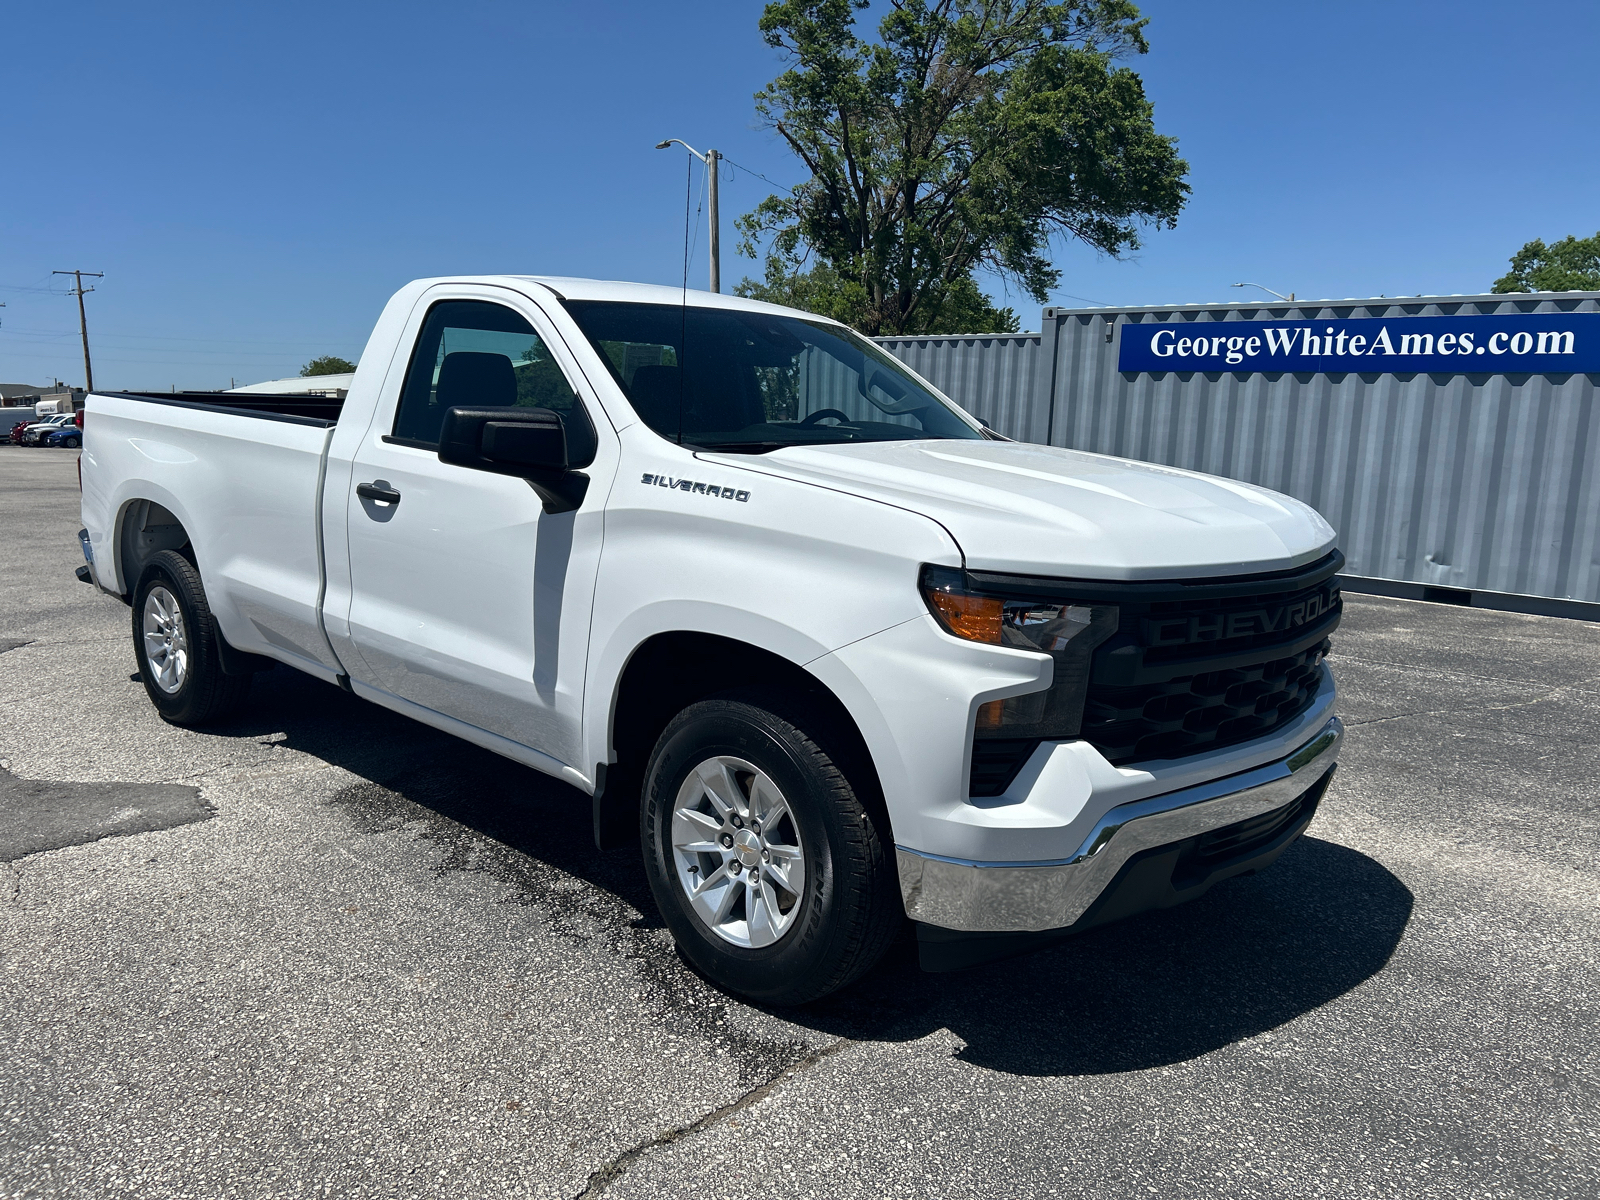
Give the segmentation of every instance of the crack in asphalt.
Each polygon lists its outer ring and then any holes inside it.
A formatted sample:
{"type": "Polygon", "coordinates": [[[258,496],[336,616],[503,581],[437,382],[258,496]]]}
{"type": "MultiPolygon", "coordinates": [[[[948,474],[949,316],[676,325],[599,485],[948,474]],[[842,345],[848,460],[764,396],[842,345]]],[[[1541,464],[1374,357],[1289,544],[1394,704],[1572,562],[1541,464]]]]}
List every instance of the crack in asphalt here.
{"type": "Polygon", "coordinates": [[[0,655],[21,647],[32,644],[33,639],[0,638],[0,655]]]}
{"type": "MultiPolygon", "coordinates": [[[[1346,663],[1364,667],[1392,668],[1418,676],[1469,683],[1481,683],[1484,676],[1470,671],[1454,670],[1436,665],[1421,666],[1414,661],[1388,659],[1337,650],[1328,657],[1330,666],[1337,670],[1346,663]]],[[[1495,676],[1495,682],[1507,685],[1543,686],[1539,680],[1532,677],[1502,673],[1495,676]]]]}
{"type": "Polygon", "coordinates": [[[1360,727],[1423,716],[1497,712],[1535,705],[1555,699],[1575,690],[1580,686],[1592,687],[1594,682],[1586,681],[1584,685],[1575,684],[1563,685],[1549,689],[1530,699],[1503,704],[1457,707],[1439,710],[1421,710],[1365,719],[1345,719],[1346,727],[1360,727]]]}
{"type": "Polygon", "coordinates": [[[635,1163],[653,1150],[665,1147],[698,1133],[750,1107],[770,1094],[779,1084],[853,1044],[852,1039],[843,1037],[796,1061],[745,1092],[729,1103],[707,1113],[693,1122],[668,1129],[620,1153],[590,1174],[585,1189],[575,1195],[574,1200],[596,1200],[635,1163]]]}

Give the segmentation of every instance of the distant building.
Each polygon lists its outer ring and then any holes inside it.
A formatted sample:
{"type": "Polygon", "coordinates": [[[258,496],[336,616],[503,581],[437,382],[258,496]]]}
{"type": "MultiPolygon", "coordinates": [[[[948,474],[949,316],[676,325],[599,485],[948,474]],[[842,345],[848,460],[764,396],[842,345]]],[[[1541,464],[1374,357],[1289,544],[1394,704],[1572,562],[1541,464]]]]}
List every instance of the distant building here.
{"type": "Polygon", "coordinates": [[[0,408],[33,410],[34,414],[73,411],[83,406],[83,389],[51,385],[0,384],[0,408]]]}
{"type": "Polygon", "coordinates": [[[226,390],[231,394],[315,395],[343,399],[347,393],[354,376],[354,372],[348,373],[278,379],[226,390]]]}
{"type": "Polygon", "coordinates": [[[0,405],[10,406],[31,405],[45,392],[56,390],[52,385],[33,385],[6,383],[0,383],[0,405]]]}

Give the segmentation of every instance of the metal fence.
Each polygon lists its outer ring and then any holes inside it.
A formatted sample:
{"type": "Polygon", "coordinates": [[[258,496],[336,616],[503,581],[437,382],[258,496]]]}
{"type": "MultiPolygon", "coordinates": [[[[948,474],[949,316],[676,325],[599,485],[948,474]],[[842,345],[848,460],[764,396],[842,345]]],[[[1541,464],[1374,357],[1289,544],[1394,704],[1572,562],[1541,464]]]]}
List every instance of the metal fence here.
{"type": "Polygon", "coordinates": [[[1013,438],[1151,461],[1246,480],[1313,504],[1337,528],[1350,576],[1429,590],[1433,596],[1492,606],[1595,615],[1569,604],[1507,603],[1516,597],[1600,604],[1600,420],[1595,420],[1596,375],[1200,372],[1124,373],[1117,369],[1120,329],[1135,323],[1600,311],[1600,293],[1563,293],[1528,296],[1425,297],[1288,304],[1187,305],[1121,309],[1044,309],[1041,333],[880,339],[880,343],[996,430],[1013,438]]]}

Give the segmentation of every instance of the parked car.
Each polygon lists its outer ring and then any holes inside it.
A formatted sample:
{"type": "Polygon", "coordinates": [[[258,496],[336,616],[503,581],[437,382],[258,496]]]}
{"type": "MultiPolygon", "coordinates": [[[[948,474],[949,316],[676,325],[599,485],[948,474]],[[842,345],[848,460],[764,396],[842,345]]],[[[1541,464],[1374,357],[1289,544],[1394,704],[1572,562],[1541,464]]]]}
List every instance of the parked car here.
{"type": "Polygon", "coordinates": [[[76,420],[45,432],[41,440],[42,444],[55,447],[72,448],[79,448],[82,444],[82,431],[76,420]]]}
{"type": "Polygon", "coordinates": [[[220,719],[242,700],[252,671],[276,661],[560,779],[586,795],[601,848],[637,840],[653,897],[686,959],[723,988],[769,1003],[805,1003],[859,977],[913,918],[925,967],[941,970],[1198,896],[1220,880],[1267,867],[1308,827],[1332,773],[1343,735],[1326,657],[1341,611],[1335,531],[1306,504],[1252,485],[1106,456],[1011,441],[989,431],[887,352],[833,320],[733,296],[585,280],[499,276],[422,280],[400,290],[384,310],[345,398],[91,393],[95,453],[81,457],[84,576],[131,604],[134,652],[149,698],[167,721],[190,726],[220,719]]]}
{"type": "Polygon", "coordinates": [[[68,412],[52,416],[43,421],[28,425],[24,430],[19,443],[26,446],[36,446],[45,444],[43,440],[46,434],[74,422],[76,416],[68,412]]]}
{"type": "Polygon", "coordinates": [[[33,422],[26,419],[15,423],[11,426],[8,437],[9,443],[15,445],[20,444],[25,430],[33,422]]]}

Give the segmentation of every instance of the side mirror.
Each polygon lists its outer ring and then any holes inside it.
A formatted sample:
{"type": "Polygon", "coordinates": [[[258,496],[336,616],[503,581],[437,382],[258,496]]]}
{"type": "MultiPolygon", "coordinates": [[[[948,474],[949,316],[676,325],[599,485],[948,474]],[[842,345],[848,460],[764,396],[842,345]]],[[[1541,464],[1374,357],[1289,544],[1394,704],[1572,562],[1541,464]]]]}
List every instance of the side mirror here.
{"type": "Polygon", "coordinates": [[[589,477],[569,469],[565,427],[561,415],[549,409],[516,407],[453,407],[444,414],[437,457],[443,462],[464,467],[523,478],[540,495],[547,513],[570,511],[581,505],[589,477]]]}
{"type": "Polygon", "coordinates": [[[471,468],[527,478],[537,475],[554,475],[567,471],[566,433],[560,415],[548,409],[511,407],[449,408],[442,423],[438,455],[441,461],[471,468]]]}

